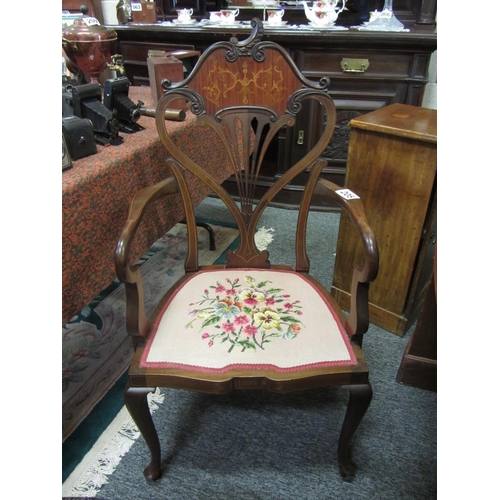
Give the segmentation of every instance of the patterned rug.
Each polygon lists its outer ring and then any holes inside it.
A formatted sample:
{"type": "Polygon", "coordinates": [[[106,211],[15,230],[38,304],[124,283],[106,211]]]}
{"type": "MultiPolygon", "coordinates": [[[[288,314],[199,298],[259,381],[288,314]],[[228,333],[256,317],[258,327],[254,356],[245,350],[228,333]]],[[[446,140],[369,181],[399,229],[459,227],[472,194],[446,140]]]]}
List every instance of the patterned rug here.
{"type": "MultiPolygon", "coordinates": [[[[63,443],[127,369],[133,353],[131,338],[126,334],[125,321],[125,286],[116,280],[112,284],[94,299],[90,304],[62,328],[62,435],[63,443]]],[[[184,273],[183,266],[185,257],[187,237],[185,224],[177,224],[153,245],[137,264],[141,266],[145,291],[146,312],[150,313],[160,298],[177,279],[184,273]]],[[[200,264],[205,265],[213,263],[230,247],[237,244],[238,230],[232,227],[210,223],[215,233],[216,251],[210,251],[208,233],[204,228],[198,228],[200,264]]]]}

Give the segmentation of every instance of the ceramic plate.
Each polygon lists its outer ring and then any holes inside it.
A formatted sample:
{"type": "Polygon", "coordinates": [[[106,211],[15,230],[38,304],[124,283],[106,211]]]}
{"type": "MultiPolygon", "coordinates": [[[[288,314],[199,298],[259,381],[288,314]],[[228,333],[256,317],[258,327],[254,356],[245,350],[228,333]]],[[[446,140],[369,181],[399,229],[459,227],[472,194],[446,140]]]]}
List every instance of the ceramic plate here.
{"type": "Polygon", "coordinates": [[[331,28],[335,26],[335,24],[334,23],[322,24],[316,24],[311,22],[307,23],[312,27],[317,28],[331,28]]]}
{"type": "Polygon", "coordinates": [[[348,28],[341,26],[336,26],[335,23],[331,23],[327,25],[319,25],[309,22],[308,24],[308,28],[320,29],[339,30],[348,30],[348,28]]]}
{"type": "Polygon", "coordinates": [[[172,21],[174,24],[181,25],[191,25],[197,23],[197,20],[195,19],[191,19],[187,21],[181,21],[177,19],[175,19],[172,21]]]}
{"type": "Polygon", "coordinates": [[[251,4],[255,7],[264,7],[277,6],[279,5],[279,1],[275,0],[253,0],[251,4]]]}
{"type": "Polygon", "coordinates": [[[237,21],[227,22],[220,21],[218,22],[209,23],[213,26],[224,27],[233,27],[236,25],[242,24],[241,23],[241,21],[237,21]]]}
{"type": "Polygon", "coordinates": [[[284,26],[289,22],[287,21],[282,21],[278,24],[274,23],[272,24],[267,21],[263,21],[263,25],[269,28],[279,27],[284,26]]]}

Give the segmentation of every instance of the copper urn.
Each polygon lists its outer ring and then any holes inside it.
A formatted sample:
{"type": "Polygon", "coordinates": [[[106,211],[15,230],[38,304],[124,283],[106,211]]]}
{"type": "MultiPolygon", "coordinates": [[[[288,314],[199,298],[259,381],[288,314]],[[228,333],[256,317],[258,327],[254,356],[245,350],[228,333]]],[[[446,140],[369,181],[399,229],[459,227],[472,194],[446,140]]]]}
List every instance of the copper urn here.
{"type": "Polygon", "coordinates": [[[117,37],[117,33],[112,29],[102,26],[97,19],[85,15],[87,10],[82,6],[83,17],[74,21],[73,25],[62,30],[62,46],[69,60],[90,78],[91,83],[98,83],[98,79],[100,75],[108,66],[112,59],[112,55],[116,55],[117,37]]]}

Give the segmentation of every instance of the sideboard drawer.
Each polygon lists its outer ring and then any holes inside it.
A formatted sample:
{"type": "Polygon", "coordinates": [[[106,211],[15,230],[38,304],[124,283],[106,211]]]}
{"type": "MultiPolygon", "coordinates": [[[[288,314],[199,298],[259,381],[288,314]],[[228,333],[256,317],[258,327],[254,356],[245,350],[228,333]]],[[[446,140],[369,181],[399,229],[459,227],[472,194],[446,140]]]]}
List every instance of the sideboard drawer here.
{"type": "Polygon", "coordinates": [[[327,76],[336,78],[375,79],[385,78],[396,79],[404,79],[409,77],[412,73],[413,56],[410,54],[397,54],[377,53],[369,51],[337,52],[311,51],[304,51],[298,57],[299,68],[306,74],[321,76],[327,76]],[[343,70],[342,63],[343,59],[362,59],[368,61],[368,68],[362,72],[347,72],[343,70]]]}

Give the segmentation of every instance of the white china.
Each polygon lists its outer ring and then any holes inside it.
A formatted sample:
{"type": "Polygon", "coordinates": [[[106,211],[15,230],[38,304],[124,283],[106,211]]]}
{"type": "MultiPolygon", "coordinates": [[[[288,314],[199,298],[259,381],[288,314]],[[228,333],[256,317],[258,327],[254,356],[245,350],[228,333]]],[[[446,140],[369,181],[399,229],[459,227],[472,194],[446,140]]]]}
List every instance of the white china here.
{"type": "Polygon", "coordinates": [[[315,11],[309,18],[312,25],[319,26],[323,26],[332,25],[336,20],[337,16],[335,13],[323,11],[315,11]]]}
{"type": "Polygon", "coordinates": [[[196,24],[198,20],[194,19],[184,20],[174,19],[172,22],[175,24],[180,26],[185,25],[189,25],[196,24]]]}
{"type": "Polygon", "coordinates": [[[214,12],[210,12],[210,18],[209,18],[211,22],[220,22],[222,15],[220,11],[212,11],[214,12]]]}
{"type": "Polygon", "coordinates": [[[225,10],[221,10],[220,13],[221,13],[220,22],[223,24],[233,24],[235,23],[235,19],[238,15],[239,13],[239,9],[229,9],[225,10]]]}
{"type": "Polygon", "coordinates": [[[277,0],[252,0],[252,4],[254,8],[263,7],[279,7],[279,1],[277,0]]]}
{"type": "Polygon", "coordinates": [[[288,21],[282,21],[278,23],[274,24],[272,24],[267,21],[263,21],[263,25],[269,28],[284,26],[288,24],[288,21]]]}
{"type": "Polygon", "coordinates": [[[191,17],[193,13],[193,9],[192,8],[188,9],[186,8],[182,8],[184,9],[178,9],[177,11],[178,17],[178,21],[183,22],[187,22],[191,21],[191,17]]]}
{"type": "Polygon", "coordinates": [[[346,0],[342,0],[342,7],[336,7],[340,0],[318,0],[312,3],[314,4],[310,8],[305,0],[303,3],[305,15],[312,25],[321,27],[334,24],[338,17],[338,14],[345,9],[346,0]]]}
{"type": "Polygon", "coordinates": [[[280,25],[284,14],[284,10],[280,9],[281,10],[269,10],[267,11],[267,15],[268,19],[267,20],[269,25],[280,25]]]}

